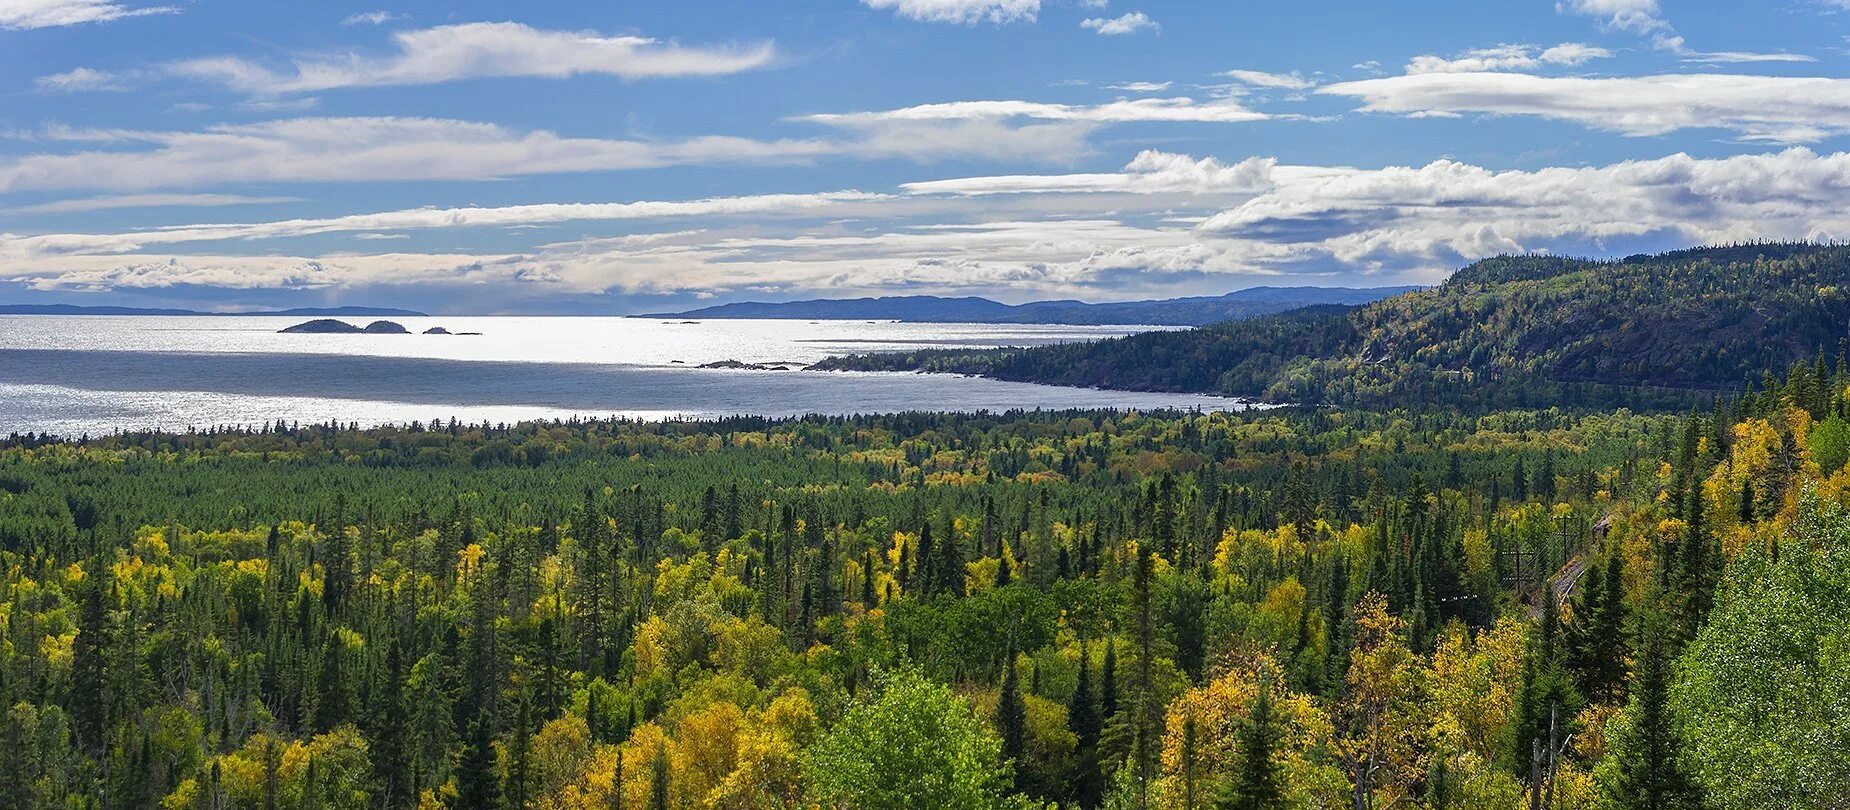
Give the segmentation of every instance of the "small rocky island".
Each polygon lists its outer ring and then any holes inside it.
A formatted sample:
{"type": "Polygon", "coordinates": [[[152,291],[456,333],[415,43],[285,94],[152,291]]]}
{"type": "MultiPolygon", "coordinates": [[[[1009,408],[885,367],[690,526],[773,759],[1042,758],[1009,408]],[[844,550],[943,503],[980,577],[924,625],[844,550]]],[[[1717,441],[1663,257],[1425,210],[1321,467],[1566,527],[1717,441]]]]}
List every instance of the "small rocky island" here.
{"type": "MultiPolygon", "coordinates": [[[[412,334],[409,330],[401,324],[391,321],[382,320],[374,321],[362,327],[336,319],[315,319],[288,327],[278,331],[287,334],[412,334]]],[[[480,333],[452,333],[440,325],[423,331],[425,335],[478,334],[480,333]]]]}

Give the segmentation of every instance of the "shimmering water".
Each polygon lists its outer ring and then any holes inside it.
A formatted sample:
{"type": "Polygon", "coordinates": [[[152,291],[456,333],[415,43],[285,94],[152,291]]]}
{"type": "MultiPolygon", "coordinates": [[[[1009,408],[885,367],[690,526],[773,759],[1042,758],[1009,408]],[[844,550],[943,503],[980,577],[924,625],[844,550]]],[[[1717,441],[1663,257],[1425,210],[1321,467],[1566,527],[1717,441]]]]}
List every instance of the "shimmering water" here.
{"type": "Polygon", "coordinates": [[[699,369],[700,364],[718,361],[807,364],[835,354],[922,348],[1045,344],[1122,335],[1136,328],[779,320],[690,322],[611,318],[430,317],[393,319],[415,332],[434,326],[481,335],[326,335],[277,333],[302,318],[0,316],[0,433],[39,431],[69,435],[129,429],[248,425],[274,421],[386,423],[453,417],[470,421],[617,415],[638,418],[870,413],[916,410],[959,411],[1078,407],[1219,409],[1238,406],[1233,400],[1199,396],[1101,391],[933,375],[699,369]]]}

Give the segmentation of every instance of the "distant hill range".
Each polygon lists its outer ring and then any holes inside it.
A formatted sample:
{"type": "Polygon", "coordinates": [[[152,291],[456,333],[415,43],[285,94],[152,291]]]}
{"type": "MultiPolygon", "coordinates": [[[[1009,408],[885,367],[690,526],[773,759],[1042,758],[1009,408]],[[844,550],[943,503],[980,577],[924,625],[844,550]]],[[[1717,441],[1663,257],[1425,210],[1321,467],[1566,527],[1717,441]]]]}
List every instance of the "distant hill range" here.
{"type": "Polygon", "coordinates": [[[286,316],[309,317],[424,317],[426,313],[404,309],[355,306],[294,308],[277,310],[213,312],[178,309],[125,307],[117,306],[89,306],[58,304],[0,304],[0,315],[107,315],[130,316],[286,316]]]}
{"type": "Polygon", "coordinates": [[[1196,329],[1147,333],[1116,339],[1019,349],[939,350],[833,358],[815,366],[822,369],[915,370],[973,374],[1018,381],[1137,390],[1205,392],[1291,403],[1418,407],[1627,405],[1684,408],[1709,404],[1717,394],[1758,384],[1766,373],[1782,374],[1795,363],[1820,364],[1820,375],[1850,385],[1850,372],[1841,371],[1850,346],[1850,245],[1763,243],[1693,249],[1607,261],[1544,256],[1509,256],[1486,259],[1461,269],[1443,284],[1358,307],[1319,306],[1196,329]]]}
{"type": "Polygon", "coordinates": [[[1073,300],[1051,300],[1012,305],[978,297],[905,296],[846,299],[820,299],[777,303],[745,302],[726,304],[686,311],[632,316],[645,318],[732,319],[883,320],[915,322],[1027,324],[1196,326],[1248,318],[1319,304],[1355,305],[1368,303],[1419,288],[1413,287],[1349,288],[1261,286],[1216,296],[1104,303],[1089,303],[1073,300]]]}

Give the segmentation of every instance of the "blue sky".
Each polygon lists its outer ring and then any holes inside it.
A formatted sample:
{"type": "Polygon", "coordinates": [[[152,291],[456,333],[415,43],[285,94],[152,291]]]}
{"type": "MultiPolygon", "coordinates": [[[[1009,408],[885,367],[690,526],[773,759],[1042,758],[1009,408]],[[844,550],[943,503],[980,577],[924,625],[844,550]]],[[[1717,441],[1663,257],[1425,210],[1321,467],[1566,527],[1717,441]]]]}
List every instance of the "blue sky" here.
{"type": "Polygon", "coordinates": [[[1262,284],[1380,285],[1434,282],[1473,258],[1523,250],[1602,256],[1741,239],[1850,239],[1850,78],[1844,78],[1850,0],[1217,3],[1110,0],[812,0],[808,2],[282,4],[192,0],[0,0],[0,301],[234,307],[327,304],[405,305],[442,312],[621,313],[732,300],[919,293],[1100,300],[1215,293],[1262,284]]]}

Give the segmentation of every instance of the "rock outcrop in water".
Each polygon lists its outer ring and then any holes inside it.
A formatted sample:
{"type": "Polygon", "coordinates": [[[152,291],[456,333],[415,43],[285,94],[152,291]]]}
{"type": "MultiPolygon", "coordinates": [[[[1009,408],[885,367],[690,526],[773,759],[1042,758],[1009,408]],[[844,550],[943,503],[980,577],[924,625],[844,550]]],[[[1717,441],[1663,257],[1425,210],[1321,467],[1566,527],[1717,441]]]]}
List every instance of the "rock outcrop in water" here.
{"type": "Polygon", "coordinates": [[[337,319],[316,319],[284,328],[278,332],[290,334],[298,333],[311,334],[358,334],[364,332],[361,328],[337,319]]]}
{"type": "MultiPolygon", "coordinates": [[[[363,328],[337,319],[316,319],[282,329],[279,333],[330,334],[410,334],[409,330],[401,324],[391,321],[382,320],[371,322],[363,328]]],[[[441,327],[433,327],[424,334],[452,334],[441,327]]]]}

